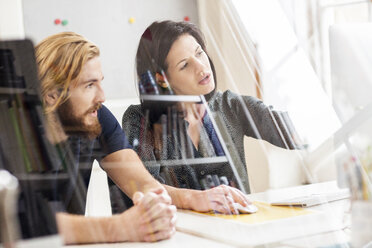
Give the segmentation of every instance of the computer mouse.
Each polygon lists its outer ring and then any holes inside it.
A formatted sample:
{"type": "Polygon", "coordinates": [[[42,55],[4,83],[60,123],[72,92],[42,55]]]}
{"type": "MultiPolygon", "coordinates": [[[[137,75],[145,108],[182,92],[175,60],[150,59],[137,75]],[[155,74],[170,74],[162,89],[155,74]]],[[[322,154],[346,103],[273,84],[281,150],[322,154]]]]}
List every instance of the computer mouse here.
{"type": "Polygon", "coordinates": [[[235,202],[234,204],[233,202],[234,207],[239,211],[239,213],[243,214],[254,213],[258,211],[258,209],[255,205],[251,204],[249,204],[245,207],[240,204],[235,202]]]}

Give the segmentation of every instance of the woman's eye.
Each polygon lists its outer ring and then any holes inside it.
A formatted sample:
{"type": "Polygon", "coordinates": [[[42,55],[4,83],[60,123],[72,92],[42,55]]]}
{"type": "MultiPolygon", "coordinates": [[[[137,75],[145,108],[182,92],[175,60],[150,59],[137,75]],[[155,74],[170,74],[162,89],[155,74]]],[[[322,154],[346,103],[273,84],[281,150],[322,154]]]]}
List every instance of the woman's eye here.
{"type": "Polygon", "coordinates": [[[179,69],[181,70],[185,69],[187,67],[188,63],[186,63],[179,69]]]}
{"type": "Polygon", "coordinates": [[[196,53],[198,54],[196,55],[201,56],[199,55],[203,54],[204,51],[202,50],[196,53]]]}

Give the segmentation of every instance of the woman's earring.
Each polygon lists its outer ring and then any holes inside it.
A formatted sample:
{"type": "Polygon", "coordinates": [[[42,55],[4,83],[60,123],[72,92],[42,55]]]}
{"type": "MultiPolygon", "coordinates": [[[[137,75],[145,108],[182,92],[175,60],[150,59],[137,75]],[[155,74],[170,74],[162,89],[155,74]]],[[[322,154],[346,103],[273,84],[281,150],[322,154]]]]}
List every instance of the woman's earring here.
{"type": "Polygon", "coordinates": [[[156,74],[155,72],[155,79],[157,84],[163,89],[163,93],[166,94],[173,95],[174,93],[170,86],[165,74],[163,70],[161,73],[157,72],[156,74]]]}
{"type": "Polygon", "coordinates": [[[167,88],[167,86],[168,86],[164,77],[164,76],[157,72],[156,71],[155,78],[155,79],[158,85],[163,88],[167,88]]]}

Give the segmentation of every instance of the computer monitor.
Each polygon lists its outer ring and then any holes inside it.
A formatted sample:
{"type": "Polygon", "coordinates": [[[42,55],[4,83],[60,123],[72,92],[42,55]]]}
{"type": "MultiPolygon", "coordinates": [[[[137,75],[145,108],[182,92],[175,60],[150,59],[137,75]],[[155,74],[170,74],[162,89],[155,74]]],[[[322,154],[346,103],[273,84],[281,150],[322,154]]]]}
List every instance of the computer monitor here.
{"type": "Polygon", "coordinates": [[[372,23],[348,23],[346,24],[339,24],[331,26],[329,30],[330,57],[331,67],[332,89],[332,94],[333,104],[340,119],[344,122],[351,118],[354,114],[368,105],[372,100],[371,94],[372,90],[372,72],[371,68],[372,62],[372,23]]]}
{"type": "MultiPolygon", "coordinates": [[[[360,151],[366,148],[372,139],[372,99],[370,95],[372,91],[372,73],[370,69],[372,62],[372,23],[350,23],[346,24],[339,24],[331,26],[329,30],[330,60],[331,64],[332,86],[332,96],[333,106],[341,122],[341,127],[328,137],[322,144],[317,147],[306,156],[307,163],[312,166],[312,171],[322,171],[320,167],[327,168],[337,171],[338,179],[345,175],[343,165],[351,160],[355,160],[354,166],[360,165],[360,151]]],[[[345,184],[339,183],[340,186],[346,186],[345,184]]]]}
{"type": "Polygon", "coordinates": [[[330,26],[329,33],[330,55],[332,82],[332,98],[334,108],[343,125],[321,145],[309,155],[313,163],[338,152],[338,156],[335,160],[337,168],[339,186],[351,186],[347,179],[355,178],[355,181],[361,181],[361,174],[363,174],[362,159],[363,154],[371,144],[372,136],[372,100],[371,96],[372,88],[372,73],[371,69],[372,61],[372,23],[349,23],[330,26]]]}

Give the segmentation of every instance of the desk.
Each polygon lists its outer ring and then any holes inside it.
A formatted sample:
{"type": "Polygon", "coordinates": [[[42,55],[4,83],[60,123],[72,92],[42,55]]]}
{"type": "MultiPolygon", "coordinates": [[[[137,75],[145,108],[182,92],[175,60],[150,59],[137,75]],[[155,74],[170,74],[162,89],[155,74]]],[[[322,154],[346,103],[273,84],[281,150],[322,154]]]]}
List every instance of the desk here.
{"type": "MultiPolygon", "coordinates": [[[[305,209],[314,210],[314,213],[276,220],[263,222],[258,224],[247,224],[231,220],[227,220],[195,213],[188,211],[179,211],[177,227],[178,231],[180,231],[239,247],[301,247],[323,247],[335,244],[344,244],[348,242],[349,238],[349,232],[348,228],[350,224],[349,216],[350,206],[349,200],[341,200],[305,209]]],[[[329,182],[274,190],[270,190],[266,192],[248,195],[254,201],[273,202],[295,197],[317,193],[324,193],[333,191],[337,189],[337,185],[335,181],[329,182]]]]}
{"type": "Polygon", "coordinates": [[[127,242],[111,244],[97,244],[69,246],[65,246],[65,248],[144,248],[148,247],[155,248],[182,248],[199,247],[208,248],[206,247],[221,248],[231,248],[235,246],[222,243],[188,234],[180,232],[176,232],[176,234],[170,239],[152,243],[134,242],[127,242]]]}
{"type": "MultiPolygon", "coordinates": [[[[349,228],[350,222],[348,213],[350,208],[349,200],[343,200],[308,208],[320,211],[323,215],[314,215],[314,221],[309,218],[301,218],[297,219],[293,222],[287,220],[273,221],[255,228],[261,229],[258,235],[252,235],[239,225],[225,225],[226,220],[213,217],[191,213],[187,211],[178,211],[177,233],[171,239],[153,243],[130,243],[106,244],[67,246],[69,248],[87,248],[102,247],[106,248],[147,247],[201,247],[205,248],[210,247],[216,248],[225,247],[325,247],[337,244],[346,244],[349,240],[349,228]],[[303,223],[304,220],[310,223],[303,223]],[[304,228],[310,224],[312,226],[304,228]]],[[[337,189],[336,181],[274,190],[270,190],[266,192],[249,195],[250,199],[257,201],[271,202],[290,198],[307,194],[327,192],[337,189]]],[[[232,221],[227,221],[231,224],[232,221]]]]}

